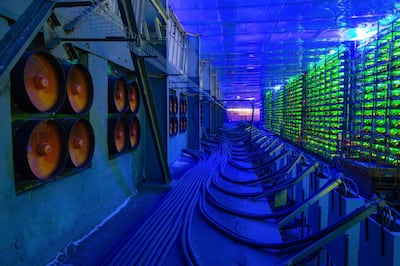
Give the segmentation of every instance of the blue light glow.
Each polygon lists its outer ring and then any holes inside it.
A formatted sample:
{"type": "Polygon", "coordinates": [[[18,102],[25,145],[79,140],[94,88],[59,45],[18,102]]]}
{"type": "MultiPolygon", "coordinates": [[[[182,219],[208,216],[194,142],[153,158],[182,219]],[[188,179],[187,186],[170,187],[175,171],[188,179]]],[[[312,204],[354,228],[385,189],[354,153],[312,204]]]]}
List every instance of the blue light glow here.
{"type": "Polygon", "coordinates": [[[367,25],[362,25],[358,27],[353,29],[349,29],[345,31],[344,32],[344,40],[357,41],[357,40],[364,41],[369,39],[377,34],[377,26],[372,24],[365,24],[367,25]]]}

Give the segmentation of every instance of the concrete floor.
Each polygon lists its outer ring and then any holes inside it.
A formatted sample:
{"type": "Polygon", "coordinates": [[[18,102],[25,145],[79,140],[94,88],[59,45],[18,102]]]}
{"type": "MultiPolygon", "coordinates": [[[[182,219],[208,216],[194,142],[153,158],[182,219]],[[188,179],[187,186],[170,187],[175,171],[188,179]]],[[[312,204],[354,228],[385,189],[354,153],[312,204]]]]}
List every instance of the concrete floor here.
{"type": "Polygon", "coordinates": [[[106,221],[103,225],[99,225],[98,228],[86,237],[76,241],[67,246],[50,265],[101,265],[104,260],[117,248],[121,241],[145,221],[146,217],[156,209],[157,205],[162,199],[165,194],[170,190],[170,186],[159,184],[148,184],[144,183],[139,186],[137,195],[128,199],[125,204],[110,220],[106,221]]]}
{"type": "Polygon", "coordinates": [[[138,193],[134,196],[126,200],[110,219],[99,225],[94,229],[81,239],[77,240],[70,244],[62,251],[47,265],[101,265],[128,236],[138,227],[145,222],[147,217],[156,210],[158,205],[166,194],[170,191],[173,185],[193,163],[192,159],[185,158],[181,158],[176,163],[171,166],[171,172],[172,180],[170,184],[152,183],[140,183],[138,186],[138,193]]]}

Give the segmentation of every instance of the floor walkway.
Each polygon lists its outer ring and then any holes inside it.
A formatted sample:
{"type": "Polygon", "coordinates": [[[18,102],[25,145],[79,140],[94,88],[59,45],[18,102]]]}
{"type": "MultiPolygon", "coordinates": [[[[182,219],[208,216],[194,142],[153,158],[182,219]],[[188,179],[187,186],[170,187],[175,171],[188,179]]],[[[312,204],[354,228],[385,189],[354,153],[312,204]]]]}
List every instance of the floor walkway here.
{"type": "MultiPolygon", "coordinates": [[[[272,265],[277,263],[276,255],[257,246],[261,243],[282,243],[282,238],[275,222],[263,220],[251,219],[222,210],[219,206],[234,206],[236,210],[252,215],[272,212],[264,196],[256,201],[228,194],[256,192],[262,191],[260,185],[247,186],[231,183],[221,177],[221,169],[227,169],[234,179],[241,178],[248,180],[256,179],[257,175],[251,172],[232,168],[228,162],[228,145],[210,143],[203,152],[189,151],[171,168],[173,180],[170,185],[141,183],[138,189],[138,194],[128,200],[115,216],[85,238],[70,244],[51,265],[272,265]],[[251,243],[244,246],[243,241],[251,243]],[[229,193],[223,192],[227,188],[229,193]]],[[[241,164],[240,160],[235,163],[241,164]]]]}

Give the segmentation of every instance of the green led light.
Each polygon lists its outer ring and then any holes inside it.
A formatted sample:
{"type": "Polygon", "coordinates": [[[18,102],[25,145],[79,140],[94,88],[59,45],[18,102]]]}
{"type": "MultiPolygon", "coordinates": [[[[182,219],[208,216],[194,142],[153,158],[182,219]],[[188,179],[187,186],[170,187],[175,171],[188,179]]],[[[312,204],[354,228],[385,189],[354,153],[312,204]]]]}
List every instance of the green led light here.
{"type": "Polygon", "coordinates": [[[384,109],[378,109],[380,110],[376,110],[375,114],[378,116],[385,116],[386,112],[386,110],[384,109]]]}
{"type": "Polygon", "coordinates": [[[377,127],[376,126],[375,131],[380,134],[385,134],[386,132],[386,128],[382,127],[377,127]]]}
{"type": "Polygon", "coordinates": [[[372,125],[372,119],[364,119],[364,125],[372,125]]]}
{"type": "Polygon", "coordinates": [[[381,137],[382,138],[376,138],[375,143],[381,145],[385,145],[386,139],[381,137]]]}
{"type": "Polygon", "coordinates": [[[371,132],[372,131],[372,127],[370,126],[365,126],[364,129],[365,132],[371,132]]]}
{"type": "Polygon", "coordinates": [[[391,136],[400,137],[400,129],[394,128],[393,128],[389,130],[389,132],[391,136]]]}
{"type": "Polygon", "coordinates": [[[380,127],[385,126],[386,122],[385,120],[376,120],[375,123],[375,125],[380,127]]]}
{"type": "Polygon", "coordinates": [[[400,148],[400,140],[396,140],[392,139],[390,141],[390,146],[392,147],[396,147],[400,148]]]}
{"type": "Polygon", "coordinates": [[[393,109],[389,110],[389,115],[394,116],[400,116],[400,109],[393,109]]]}
{"type": "Polygon", "coordinates": [[[400,120],[391,120],[390,123],[391,127],[400,128],[400,120]]]}
{"type": "Polygon", "coordinates": [[[399,48],[398,48],[394,50],[393,51],[393,56],[397,57],[398,56],[400,55],[400,51],[400,47],[399,47],[400,45],[397,44],[397,48],[398,46],[399,48]]]}
{"type": "Polygon", "coordinates": [[[364,104],[364,108],[368,109],[372,109],[374,104],[372,103],[374,102],[367,102],[364,104]]]}
{"type": "Polygon", "coordinates": [[[392,100],[391,103],[392,108],[400,108],[400,99],[395,99],[397,100],[392,100]]]}

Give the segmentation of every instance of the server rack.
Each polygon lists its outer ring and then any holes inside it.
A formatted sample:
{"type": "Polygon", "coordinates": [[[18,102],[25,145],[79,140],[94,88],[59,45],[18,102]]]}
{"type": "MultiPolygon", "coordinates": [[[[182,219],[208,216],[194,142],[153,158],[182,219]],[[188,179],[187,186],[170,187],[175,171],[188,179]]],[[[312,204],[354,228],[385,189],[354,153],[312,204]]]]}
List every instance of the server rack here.
{"type": "Polygon", "coordinates": [[[307,149],[327,159],[332,159],[338,156],[341,149],[345,124],[346,109],[344,104],[345,100],[345,93],[347,89],[345,78],[348,70],[346,66],[347,63],[348,51],[340,51],[335,55],[314,66],[309,72],[306,78],[307,84],[305,98],[304,142],[303,146],[307,149]]]}
{"type": "Polygon", "coordinates": [[[264,104],[262,110],[263,108],[264,127],[264,129],[271,131],[272,129],[272,92],[271,90],[267,90],[264,94],[264,104]]]}
{"type": "Polygon", "coordinates": [[[280,88],[279,90],[275,91],[274,92],[272,96],[272,111],[271,126],[272,132],[273,132],[281,137],[283,121],[284,101],[284,88],[280,88]]]}
{"type": "Polygon", "coordinates": [[[303,96],[304,76],[300,75],[291,80],[284,89],[284,104],[285,108],[283,111],[283,126],[282,137],[291,142],[297,144],[301,143],[302,120],[303,108],[303,96]]]}

